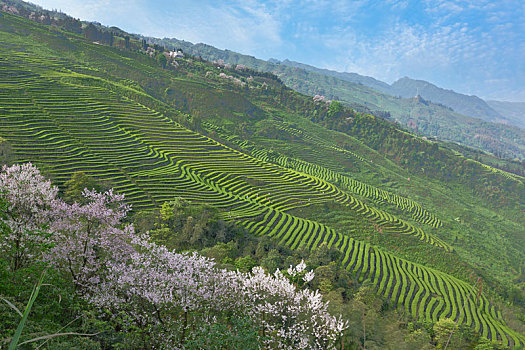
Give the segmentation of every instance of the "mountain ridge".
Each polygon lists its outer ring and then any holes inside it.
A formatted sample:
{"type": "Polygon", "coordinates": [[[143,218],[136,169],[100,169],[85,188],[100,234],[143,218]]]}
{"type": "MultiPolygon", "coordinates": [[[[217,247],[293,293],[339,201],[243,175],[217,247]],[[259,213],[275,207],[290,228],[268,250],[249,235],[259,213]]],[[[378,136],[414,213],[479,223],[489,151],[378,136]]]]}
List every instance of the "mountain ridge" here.
{"type": "Polygon", "coordinates": [[[489,106],[490,106],[501,114],[505,116],[504,122],[508,122],[521,127],[525,129],[525,102],[508,102],[504,101],[488,100],[487,102],[489,106]]]}
{"type": "Polygon", "coordinates": [[[326,69],[318,68],[314,66],[290,60],[286,59],[281,61],[275,59],[271,62],[278,64],[288,65],[287,66],[300,68],[317,72],[322,74],[339,78],[343,80],[359,84],[365,85],[374,89],[381,92],[387,93],[393,95],[391,92],[391,88],[389,84],[374,78],[370,76],[365,76],[357,73],[349,72],[340,72],[332,70],[326,69]]]}
{"type": "MultiPolygon", "coordinates": [[[[331,72],[307,65],[285,61],[289,64],[277,64],[276,60],[268,61],[261,60],[252,56],[240,54],[230,50],[221,50],[207,44],[193,44],[189,42],[172,38],[160,39],[138,36],[152,44],[162,45],[171,49],[181,48],[187,53],[213,61],[223,62],[232,65],[243,65],[256,70],[275,73],[288,86],[298,91],[312,96],[319,95],[324,96],[328,99],[340,100],[347,105],[358,110],[371,112],[398,122],[428,137],[435,137],[445,140],[457,142],[493,153],[499,156],[512,159],[525,159],[525,130],[498,123],[493,123],[454,112],[448,106],[432,103],[431,100],[423,102],[412,98],[398,98],[373,89],[363,84],[350,81],[358,75],[339,73],[324,73],[331,72]],[[346,80],[341,79],[336,75],[343,75],[346,80]]],[[[378,82],[373,77],[362,81],[372,80],[378,82]]]]}
{"type": "Polygon", "coordinates": [[[467,95],[456,92],[452,90],[441,88],[427,81],[412,79],[408,77],[403,77],[391,84],[392,93],[406,98],[419,95],[428,100],[445,105],[451,108],[455,111],[462,114],[471,116],[491,122],[497,122],[505,118],[492,108],[482,99],[474,95],[467,95]]]}
{"type": "MultiPolygon", "coordinates": [[[[314,66],[293,61],[286,59],[282,61],[275,59],[270,59],[269,62],[303,69],[320,73],[324,75],[331,76],[347,81],[364,85],[381,92],[394,96],[399,96],[405,98],[409,98],[419,95],[425,99],[435,104],[440,104],[450,108],[461,114],[491,122],[497,123],[510,124],[523,128],[525,124],[520,118],[508,118],[503,115],[492,107],[487,101],[475,95],[468,95],[449,89],[442,88],[428,81],[406,77],[402,77],[390,84],[369,76],[366,76],[351,72],[340,72],[332,70],[319,68],[314,66]]],[[[522,112],[525,110],[521,107],[522,112]]],[[[502,101],[494,101],[497,103],[502,101]]]]}

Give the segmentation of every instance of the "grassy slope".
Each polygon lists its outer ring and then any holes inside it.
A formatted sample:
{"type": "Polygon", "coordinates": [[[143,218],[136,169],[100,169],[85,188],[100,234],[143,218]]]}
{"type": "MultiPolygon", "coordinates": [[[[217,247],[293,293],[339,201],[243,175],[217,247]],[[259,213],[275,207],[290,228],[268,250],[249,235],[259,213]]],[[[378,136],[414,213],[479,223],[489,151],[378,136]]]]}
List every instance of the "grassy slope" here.
{"type": "MultiPolygon", "coordinates": [[[[460,281],[472,282],[480,272],[495,288],[511,282],[524,259],[516,245],[522,243],[523,224],[518,215],[522,208],[498,210],[459,184],[449,184],[412,174],[353,137],[328,130],[302,117],[284,104],[274,103],[280,84],[264,77],[256,77],[252,89],[240,88],[216,78],[218,71],[205,63],[184,61],[177,72],[162,71],[154,61],[144,56],[89,44],[82,39],[6,15],[0,22],[2,61],[1,135],[11,141],[19,158],[38,161],[60,184],[77,169],[111,182],[139,206],[147,207],[182,194],[190,199],[211,202],[229,211],[225,216],[259,232],[266,231],[291,245],[306,244],[314,247],[324,240],[339,247],[346,257],[343,262],[377,284],[379,292],[398,300],[408,285],[399,278],[385,279],[386,274],[400,274],[412,280],[411,286],[419,285],[429,273],[437,277],[425,288],[409,290],[414,299],[400,302],[415,316],[436,319],[438,315],[454,316],[458,309],[455,295],[467,295],[468,286],[460,281]],[[413,200],[444,223],[440,228],[422,224],[408,211],[341,184],[341,180],[328,178],[325,171],[308,164],[297,173],[289,161],[283,163],[279,155],[302,160],[339,174],[413,200]],[[177,109],[190,113],[194,126],[256,157],[250,158],[172,123],[169,119],[188,120],[177,109]],[[372,207],[387,211],[404,220],[407,235],[399,234],[379,210],[370,215],[372,207]],[[452,254],[430,243],[441,241],[455,246],[452,254]],[[253,145],[232,141],[234,133],[249,137],[253,145]],[[455,276],[458,280],[422,266],[437,268],[455,276]],[[272,162],[289,167],[294,170],[273,166],[272,162]],[[268,82],[271,88],[261,89],[262,82],[268,82]],[[206,71],[212,71],[212,78],[204,78],[206,71]],[[432,237],[421,242],[413,237],[432,237]],[[428,288],[433,289],[433,295],[423,292],[428,288]],[[380,264],[385,258],[393,262],[380,264]],[[351,250],[352,245],[364,248],[351,250]]],[[[512,333],[490,318],[498,316],[487,306],[477,325],[487,337],[498,332],[494,327],[503,327],[503,335],[512,333]]],[[[476,317],[470,312],[459,317],[476,317]]]]}
{"type": "Polygon", "coordinates": [[[488,122],[468,116],[456,113],[447,108],[434,104],[409,98],[398,98],[372,89],[367,86],[344,80],[321,71],[293,67],[283,64],[276,64],[226,50],[220,50],[204,44],[194,44],[174,39],[151,39],[152,41],[161,43],[167,47],[182,47],[185,51],[209,60],[223,59],[226,63],[235,64],[243,64],[251,68],[267,72],[273,72],[279,76],[286,85],[298,91],[312,96],[316,94],[323,95],[330,99],[340,100],[350,105],[358,104],[366,107],[373,111],[388,111],[394,119],[405,125],[412,125],[415,131],[428,136],[434,136],[442,140],[448,140],[460,143],[502,155],[507,158],[513,158],[517,157],[521,159],[525,158],[525,131],[517,129],[511,126],[488,122]]]}

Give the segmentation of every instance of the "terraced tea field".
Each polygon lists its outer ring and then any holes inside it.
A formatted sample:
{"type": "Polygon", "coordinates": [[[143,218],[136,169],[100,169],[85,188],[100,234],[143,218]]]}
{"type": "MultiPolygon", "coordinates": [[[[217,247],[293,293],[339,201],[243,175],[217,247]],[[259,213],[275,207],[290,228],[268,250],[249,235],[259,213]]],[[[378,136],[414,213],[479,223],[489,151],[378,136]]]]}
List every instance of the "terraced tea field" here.
{"type": "MultiPolygon", "coordinates": [[[[385,234],[399,234],[447,252],[452,250],[451,245],[415,225],[357,199],[357,195],[379,203],[387,202],[410,214],[417,221],[437,228],[441,226],[440,220],[413,201],[354,180],[325,167],[286,157],[271,160],[267,151],[260,148],[252,150],[253,156],[243,153],[181,126],[168,117],[132,99],[116,93],[122,86],[112,89],[103,87],[116,83],[96,77],[103,75],[100,71],[58,59],[39,57],[37,62],[30,54],[0,47],[0,135],[10,142],[19,160],[37,162],[59,184],[63,184],[75,171],[81,171],[109,184],[124,195],[135,209],[151,208],[179,196],[194,202],[209,203],[223,210],[222,219],[238,223],[256,234],[266,234],[295,249],[304,246],[314,249],[323,243],[340,250],[342,254],[341,264],[358,276],[361,281],[368,281],[376,287],[377,291],[418,319],[435,321],[446,316],[471,326],[486,337],[510,344],[525,343],[525,338],[506,326],[500,314],[484,295],[476,298],[477,293],[469,284],[445,273],[401,259],[392,254],[317,222],[290,214],[291,210],[326,203],[338,203],[359,216],[380,226],[385,234]],[[90,69],[94,76],[87,75],[90,69]]],[[[301,132],[281,123],[288,132],[301,132]]],[[[351,155],[359,161],[367,161],[357,155],[351,155]]]]}
{"type": "MultiPolygon", "coordinates": [[[[280,166],[319,178],[331,183],[349,192],[371,200],[379,204],[389,203],[410,214],[414,220],[420,223],[427,224],[436,228],[442,227],[441,220],[426,210],[419,204],[412,200],[378,188],[353,179],[351,177],[343,175],[329,168],[280,154],[276,156],[274,151],[271,152],[264,148],[258,147],[252,143],[237,136],[230,136],[221,128],[206,122],[207,129],[212,130],[224,140],[231,142],[258,159],[280,165],[280,166]]],[[[320,149],[320,153],[324,150],[329,149],[356,157],[360,161],[365,162],[367,161],[349,151],[329,145],[323,140],[313,138],[299,130],[292,128],[285,123],[276,121],[271,122],[278,124],[279,128],[287,132],[309,140],[320,149]]]]}

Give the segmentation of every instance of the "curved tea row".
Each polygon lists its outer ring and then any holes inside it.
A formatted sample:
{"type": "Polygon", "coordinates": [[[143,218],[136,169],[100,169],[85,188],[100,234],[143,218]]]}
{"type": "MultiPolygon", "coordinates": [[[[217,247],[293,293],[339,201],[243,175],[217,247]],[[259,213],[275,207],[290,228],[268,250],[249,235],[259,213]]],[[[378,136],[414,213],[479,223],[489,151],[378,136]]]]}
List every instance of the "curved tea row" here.
{"type": "Polygon", "coordinates": [[[221,129],[209,123],[205,123],[206,127],[213,130],[223,139],[235,144],[255,157],[266,162],[277,164],[286,168],[294,170],[317,177],[353,193],[372,200],[380,204],[389,203],[408,213],[418,222],[426,224],[436,228],[442,227],[442,221],[426,210],[419,204],[412,200],[369,185],[358,181],[327,168],[298,159],[285,156],[254,145],[247,141],[235,136],[230,136],[221,129]]]}

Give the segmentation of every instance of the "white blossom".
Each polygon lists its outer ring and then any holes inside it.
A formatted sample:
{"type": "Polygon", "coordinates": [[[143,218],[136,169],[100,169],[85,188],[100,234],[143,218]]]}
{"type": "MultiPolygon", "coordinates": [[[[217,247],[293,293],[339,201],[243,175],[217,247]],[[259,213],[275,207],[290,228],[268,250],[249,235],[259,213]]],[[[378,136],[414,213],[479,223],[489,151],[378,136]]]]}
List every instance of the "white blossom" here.
{"type": "Polygon", "coordinates": [[[314,276],[315,278],[315,274],[312,269],[311,271],[307,272],[303,277],[303,281],[306,283],[308,283],[313,280],[314,276]]]}
{"type": "Polygon", "coordinates": [[[296,266],[296,270],[298,274],[302,273],[306,268],[306,263],[305,265],[304,260],[300,260],[302,261],[296,266]]]}

